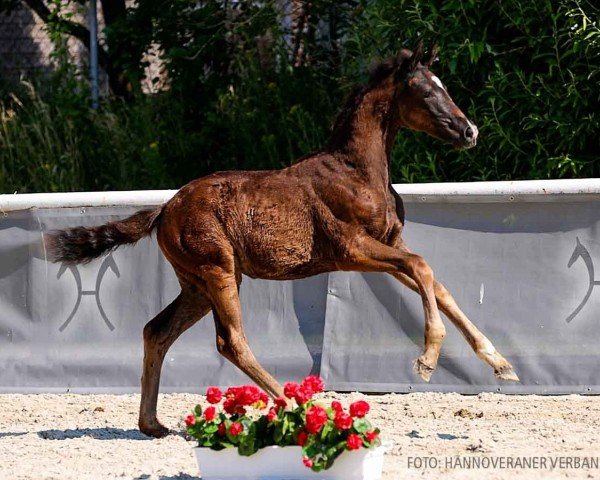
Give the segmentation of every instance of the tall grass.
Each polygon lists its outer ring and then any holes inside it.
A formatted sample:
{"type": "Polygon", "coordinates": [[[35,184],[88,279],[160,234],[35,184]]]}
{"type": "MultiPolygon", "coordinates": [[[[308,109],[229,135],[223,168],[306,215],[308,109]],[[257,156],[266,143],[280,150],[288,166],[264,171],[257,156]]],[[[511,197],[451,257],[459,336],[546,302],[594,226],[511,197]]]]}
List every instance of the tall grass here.
{"type": "Polygon", "coordinates": [[[23,82],[18,93],[11,93],[0,105],[0,189],[3,193],[50,192],[88,190],[155,188],[175,187],[179,184],[169,175],[165,157],[177,155],[177,150],[185,149],[179,120],[175,117],[156,119],[156,103],[151,99],[127,105],[117,100],[105,104],[101,110],[95,111],[88,107],[86,98],[67,106],[59,97],[45,96],[31,83],[23,82]],[[163,144],[162,139],[168,131],[170,141],[163,144]]]}
{"type": "Polygon", "coordinates": [[[49,105],[38,96],[32,84],[24,83],[24,96],[10,94],[9,101],[0,104],[0,188],[3,192],[28,191],[69,191],[81,188],[83,180],[83,156],[78,144],[80,140],[79,129],[62,109],[49,105]]]}

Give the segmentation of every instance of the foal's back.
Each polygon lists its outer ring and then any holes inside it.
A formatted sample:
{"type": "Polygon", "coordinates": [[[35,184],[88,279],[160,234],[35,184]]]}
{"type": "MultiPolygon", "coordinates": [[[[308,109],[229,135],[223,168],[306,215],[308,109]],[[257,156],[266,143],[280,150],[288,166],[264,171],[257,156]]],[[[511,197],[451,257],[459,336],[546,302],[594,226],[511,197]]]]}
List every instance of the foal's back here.
{"type": "Polygon", "coordinates": [[[255,277],[274,279],[303,277],[310,269],[310,274],[331,270],[335,265],[327,259],[333,246],[324,240],[325,236],[322,231],[330,222],[323,218],[324,210],[313,182],[319,175],[319,160],[316,156],[296,165],[279,170],[263,171],[238,171],[220,172],[192,181],[181,189],[164,207],[158,229],[159,245],[176,270],[200,270],[207,265],[217,264],[229,271],[239,267],[242,273],[255,277]]]}

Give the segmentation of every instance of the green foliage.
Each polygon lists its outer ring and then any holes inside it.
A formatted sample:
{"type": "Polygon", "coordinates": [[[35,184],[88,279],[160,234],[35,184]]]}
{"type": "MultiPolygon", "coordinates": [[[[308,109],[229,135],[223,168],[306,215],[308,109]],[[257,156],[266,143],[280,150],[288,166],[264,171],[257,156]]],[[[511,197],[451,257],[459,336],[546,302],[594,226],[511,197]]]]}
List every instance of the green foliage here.
{"type": "MultiPolygon", "coordinates": [[[[365,79],[372,60],[395,54],[400,48],[413,46],[418,38],[440,43],[440,62],[432,68],[447,86],[455,102],[481,129],[477,148],[459,152],[423,134],[401,131],[393,152],[392,175],[395,182],[491,180],[535,178],[568,178],[600,175],[600,112],[600,48],[599,7],[586,0],[478,2],[474,0],[384,0],[295,2],[309,7],[302,29],[292,29],[287,2],[161,1],[136,2],[104,32],[114,68],[130,79],[140,79],[147,63],[142,53],[158,44],[169,89],[157,95],[142,94],[139,82],[134,82],[134,101],[105,100],[99,112],[89,111],[88,84],[67,60],[62,19],[71,19],[63,9],[68,2],[51,2],[52,15],[47,26],[55,43],[56,73],[33,90],[29,85],[3,97],[0,139],[0,190],[8,192],[178,187],[192,179],[217,170],[280,168],[323,145],[333,120],[351,86],[365,79]]],[[[3,1],[0,9],[16,3],[3,1]]]]}

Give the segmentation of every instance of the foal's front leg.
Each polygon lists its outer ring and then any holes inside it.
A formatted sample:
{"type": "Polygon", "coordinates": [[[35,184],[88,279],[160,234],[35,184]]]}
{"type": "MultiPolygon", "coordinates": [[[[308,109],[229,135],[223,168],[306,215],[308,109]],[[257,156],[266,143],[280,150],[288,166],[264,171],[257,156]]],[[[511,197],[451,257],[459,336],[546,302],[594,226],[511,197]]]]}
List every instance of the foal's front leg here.
{"type": "MultiPolygon", "coordinates": [[[[434,281],[434,286],[435,294],[438,305],[442,312],[446,315],[462,334],[470,345],[478,357],[487,363],[492,367],[497,378],[504,380],[518,382],[519,379],[509,362],[496,350],[492,343],[468,318],[461,310],[452,296],[448,291],[441,283],[434,281]]],[[[409,277],[402,273],[392,273],[392,275],[405,285],[419,294],[419,289],[416,283],[409,277]]]]}
{"type": "Polygon", "coordinates": [[[274,398],[283,395],[283,389],[276,379],[267,372],[260,364],[251,350],[245,334],[242,322],[242,313],[238,291],[239,282],[234,274],[219,267],[213,267],[210,273],[205,274],[206,288],[212,304],[216,330],[216,340],[218,352],[230,361],[252,379],[257,385],[274,398]]]}
{"type": "Polygon", "coordinates": [[[439,314],[434,287],[434,278],[432,270],[422,257],[406,251],[388,246],[366,235],[360,235],[354,239],[348,247],[346,261],[339,266],[342,270],[386,272],[406,275],[414,281],[422,297],[425,319],[425,346],[423,355],[417,358],[414,365],[415,370],[424,381],[429,381],[437,365],[442,345],[446,331],[439,314]]]}

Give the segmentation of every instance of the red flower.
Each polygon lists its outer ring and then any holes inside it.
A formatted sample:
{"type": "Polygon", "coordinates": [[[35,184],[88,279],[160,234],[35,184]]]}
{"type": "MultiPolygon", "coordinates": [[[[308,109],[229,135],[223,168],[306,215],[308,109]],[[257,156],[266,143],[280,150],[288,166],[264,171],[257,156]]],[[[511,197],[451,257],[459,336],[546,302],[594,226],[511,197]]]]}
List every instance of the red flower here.
{"type": "Polygon", "coordinates": [[[268,422],[272,422],[277,416],[277,411],[276,409],[272,407],[269,411],[267,415],[267,420],[268,422]]]}
{"type": "Polygon", "coordinates": [[[289,382],[284,385],[284,394],[287,398],[292,399],[294,398],[296,393],[299,388],[298,384],[294,382],[289,382]]]}
{"type": "Polygon", "coordinates": [[[301,386],[301,387],[297,389],[294,397],[298,405],[302,405],[306,403],[312,399],[313,393],[311,390],[305,387],[301,386]]]}
{"type": "Polygon", "coordinates": [[[223,408],[225,412],[231,415],[235,413],[236,408],[236,404],[235,399],[227,397],[223,404],[223,408]]]}
{"type": "Polygon", "coordinates": [[[318,433],[322,428],[328,420],[327,413],[322,407],[317,406],[313,406],[306,412],[306,430],[310,433],[318,433]]]}
{"type": "Polygon", "coordinates": [[[205,420],[210,422],[211,421],[215,419],[216,415],[216,408],[213,406],[209,406],[204,412],[204,416],[205,420]]]}
{"type": "Polygon", "coordinates": [[[185,418],[185,422],[187,426],[193,426],[196,422],[196,418],[194,415],[190,414],[185,418]]]}
{"type": "Polygon", "coordinates": [[[362,447],[362,440],[360,436],[356,434],[352,433],[348,437],[346,441],[346,445],[349,451],[350,450],[356,450],[362,447]]]}
{"type": "Polygon", "coordinates": [[[343,408],[342,404],[338,401],[332,401],[331,406],[331,407],[336,413],[341,412],[343,412],[343,408]]]}
{"type": "Polygon", "coordinates": [[[267,394],[264,392],[260,392],[259,397],[258,403],[257,407],[260,409],[263,409],[267,407],[269,402],[269,398],[267,394]]]}
{"type": "Polygon", "coordinates": [[[229,387],[225,393],[226,398],[229,399],[236,400],[242,387],[229,387]]]}
{"type": "Polygon", "coordinates": [[[246,385],[240,388],[242,389],[238,393],[236,399],[239,404],[246,406],[252,405],[256,403],[260,398],[261,393],[258,387],[251,385],[246,385]]]}
{"type": "Polygon", "coordinates": [[[366,438],[369,443],[371,443],[377,438],[379,434],[375,431],[370,431],[372,432],[366,432],[365,435],[366,438]]]}
{"type": "Polygon", "coordinates": [[[216,387],[212,386],[208,388],[206,393],[207,401],[212,404],[216,404],[220,402],[223,396],[221,390],[216,387]]]}
{"type": "Polygon", "coordinates": [[[243,406],[239,405],[236,405],[235,409],[235,413],[236,413],[240,415],[244,415],[246,414],[246,410],[243,406]]]}
{"type": "Polygon", "coordinates": [[[275,398],[274,402],[277,407],[285,409],[287,406],[287,401],[282,397],[279,397],[275,398]]]}
{"type": "Polygon", "coordinates": [[[218,429],[217,434],[222,437],[225,436],[226,431],[226,427],[224,423],[220,423],[218,427],[218,429]]]}
{"type": "Polygon", "coordinates": [[[243,430],[244,429],[243,425],[237,422],[233,422],[229,428],[229,432],[233,437],[237,437],[243,430]]]}
{"type": "Polygon", "coordinates": [[[303,462],[306,467],[311,468],[313,466],[313,462],[310,458],[306,457],[303,457],[303,462]]]}
{"type": "Polygon", "coordinates": [[[355,402],[350,405],[350,415],[353,417],[357,417],[361,418],[365,416],[369,412],[370,408],[369,404],[365,401],[362,400],[355,402]]]}
{"type": "Polygon", "coordinates": [[[306,389],[314,394],[323,392],[324,388],[324,383],[322,379],[318,376],[314,375],[310,375],[305,378],[302,383],[300,387],[306,389]]]}
{"type": "Polygon", "coordinates": [[[296,441],[299,446],[304,446],[307,440],[308,435],[307,434],[303,429],[298,435],[296,441]]]}
{"type": "Polygon", "coordinates": [[[352,425],[352,417],[348,414],[342,411],[336,413],[336,415],[334,419],[334,423],[337,428],[341,430],[345,430],[349,429],[352,425]]]}

